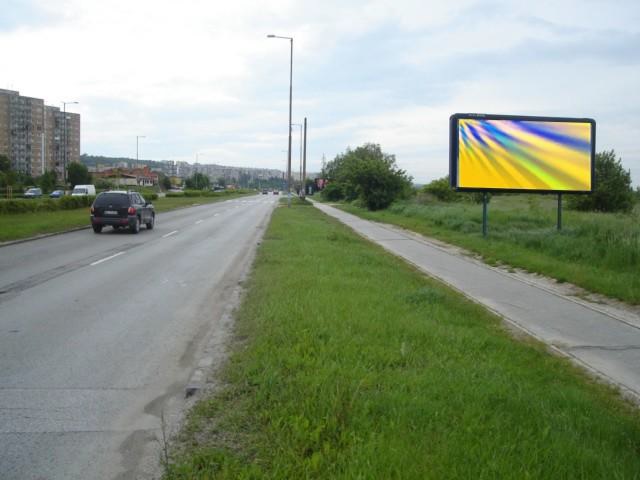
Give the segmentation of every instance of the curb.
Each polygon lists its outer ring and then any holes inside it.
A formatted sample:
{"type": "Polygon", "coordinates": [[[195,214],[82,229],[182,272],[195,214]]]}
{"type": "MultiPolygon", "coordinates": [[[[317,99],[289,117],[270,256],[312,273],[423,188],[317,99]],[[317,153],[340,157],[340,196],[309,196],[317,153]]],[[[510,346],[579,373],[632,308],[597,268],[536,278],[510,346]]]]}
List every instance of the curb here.
{"type": "MultiPolygon", "coordinates": [[[[207,375],[210,371],[214,363],[214,357],[221,346],[227,345],[227,339],[219,337],[214,331],[209,338],[197,366],[191,375],[185,387],[185,398],[191,397],[203,389],[207,381],[207,375]]],[[[234,311],[240,303],[240,300],[244,291],[243,282],[248,272],[244,272],[241,280],[239,284],[235,285],[226,300],[227,304],[219,320],[219,324],[225,326],[233,325],[234,319],[234,311]]],[[[223,327],[222,331],[226,330],[223,327]]]]}

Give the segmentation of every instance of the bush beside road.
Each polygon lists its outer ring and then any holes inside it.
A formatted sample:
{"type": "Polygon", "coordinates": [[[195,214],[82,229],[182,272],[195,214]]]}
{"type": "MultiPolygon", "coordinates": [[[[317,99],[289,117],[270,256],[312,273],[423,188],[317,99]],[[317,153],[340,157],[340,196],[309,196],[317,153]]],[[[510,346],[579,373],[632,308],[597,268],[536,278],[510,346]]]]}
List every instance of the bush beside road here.
{"type": "Polygon", "coordinates": [[[640,470],[640,418],[637,411],[619,398],[614,390],[594,382],[563,359],[555,358],[536,342],[515,339],[502,327],[499,319],[369,243],[316,210],[295,202],[293,208],[277,208],[259,250],[244,302],[237,315],[236,342],[217,391],[199,401],[190,414],[166,473],[166,479],[223,478],[562,478],[585,476],[597,478],[634,478],[640,470]]]}

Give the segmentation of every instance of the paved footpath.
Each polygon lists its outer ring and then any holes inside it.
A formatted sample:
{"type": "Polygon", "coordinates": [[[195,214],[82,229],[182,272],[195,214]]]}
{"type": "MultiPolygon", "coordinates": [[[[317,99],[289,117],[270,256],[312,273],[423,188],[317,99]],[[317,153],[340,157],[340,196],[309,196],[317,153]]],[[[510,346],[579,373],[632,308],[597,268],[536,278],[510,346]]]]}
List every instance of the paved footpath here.
{"type": "Polygon", "coordinates": [[[570,358],[587,369],[619,387],[625,394],[640,402],[640,317],[632,313],[611,311],[577,298],[560,294],[520,276],[483,264],[475,259],[421,236],[396,227],[365,220],[327,205],[314,202],[316,207],[327,214],[338,219],[359,234],[414,265],[427,274],[440,280],[502,317],[507,321],[547,344],[554,350],[570,358]]]}

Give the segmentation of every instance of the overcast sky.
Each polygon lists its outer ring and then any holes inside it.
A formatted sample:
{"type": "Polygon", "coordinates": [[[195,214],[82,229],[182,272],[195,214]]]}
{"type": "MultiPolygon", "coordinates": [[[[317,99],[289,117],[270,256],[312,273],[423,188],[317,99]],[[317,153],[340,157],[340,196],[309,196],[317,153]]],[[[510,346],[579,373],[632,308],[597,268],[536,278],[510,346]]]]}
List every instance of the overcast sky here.
{"type": "MultiPolygon", "coordinates": [[[[60,107],[62,101],[80,101],[68,109],[82,115],[81,152],[95,155],[135,157],[136,135],[146,135],[140,142],[140,158],[194,161],[198,152],[200,162],[285,169],[288,115],[289,41],[265,38],[269,33],[294,37],[293,123],[309,122],[308,162],[311,171],[319,170],[323,153],[328,161],[347,148],[370,142],[379,143],[420,183],[448,174],[448,118],[454,112],[467,112],[592,117],[597,121],[597,151],[614,148],[632,174],[634,185],[640,184],[640,1],[563,0],[527,2],[513,1],[452,1],[405,0],[304,2],[283,0],[246,1],[242,0],[0,0],[0,88],[9,88],[60,107]]],[[[294,137],[294,166],[299,156],[298,132],[294,137]]]]}

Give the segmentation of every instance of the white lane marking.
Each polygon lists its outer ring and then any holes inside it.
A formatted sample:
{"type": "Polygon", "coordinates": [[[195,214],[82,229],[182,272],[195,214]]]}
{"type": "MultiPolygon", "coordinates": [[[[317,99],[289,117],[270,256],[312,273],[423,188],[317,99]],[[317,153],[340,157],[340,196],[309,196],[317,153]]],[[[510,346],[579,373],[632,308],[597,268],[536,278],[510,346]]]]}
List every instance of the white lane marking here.
{"type": "Polygon", "coordinates": [[[216,213],[215,215],[214,213],[214,217],[219,215],[219,213],[216,213]]]}
{"type": "Polygon", "coordinates": [[[196,225],[201,223],[204,221],[202,220],[197,220],[199,221],[195,222],[196,225]]]}
{"type": "Polygon", "coordinates": [[[95,266],[102,263],[126,253],[127,252],[123,251],[102,259],[101,259],[90,264],[90,266],[95,266]]]}
{"type": "Polygon", "coordinates": [[[175,231],[170,232],[162,236],[162,238],[166,238],[179,232],[177,231],[179,230],[175,230],[175,231]]]}

